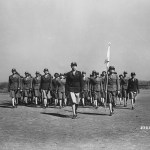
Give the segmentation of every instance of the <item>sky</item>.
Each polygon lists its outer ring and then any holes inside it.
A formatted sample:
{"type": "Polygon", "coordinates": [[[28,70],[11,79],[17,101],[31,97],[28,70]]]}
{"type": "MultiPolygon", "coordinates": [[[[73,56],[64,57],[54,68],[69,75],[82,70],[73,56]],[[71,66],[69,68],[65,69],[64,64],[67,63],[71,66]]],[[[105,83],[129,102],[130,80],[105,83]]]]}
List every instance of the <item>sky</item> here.
{"type": "Polygon", "coordinates": [[[94,70],[101,72],[107,68],[104,62],[106,58],[108,43],[111,42],[110,55],[110,65],[114,65],[119,75],[125,70],[130,75],[131,72],[135,72],[138,79],[145,80],[150,80],[150,69],[149,69],[150,51],[150,0],[0,0],[0,82],[4,81],[8,81],[8,77],[11,73],[11,68],[15,68],[22,76],[26,70],[35,76],[35,71],[40,71],[43,75],[43,69],[47,67],[52,75],[56,72],[63,73],[70,71],[70,64],[75,61],[78,65],[78,70],[82,71],[86,71],[88,75],[94,70]]]}

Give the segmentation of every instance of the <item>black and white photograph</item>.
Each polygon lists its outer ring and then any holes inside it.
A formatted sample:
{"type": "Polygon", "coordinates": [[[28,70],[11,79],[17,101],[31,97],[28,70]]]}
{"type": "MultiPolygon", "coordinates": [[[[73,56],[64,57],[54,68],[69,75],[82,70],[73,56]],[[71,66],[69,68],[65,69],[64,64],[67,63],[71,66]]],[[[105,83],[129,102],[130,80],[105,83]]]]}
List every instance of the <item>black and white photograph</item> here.
{"type": "Polygon", "coordinates": [[[150,150],[150,72],[149,68],[150,54],[150,0],[0,0],[0,150],[150,150]]]}

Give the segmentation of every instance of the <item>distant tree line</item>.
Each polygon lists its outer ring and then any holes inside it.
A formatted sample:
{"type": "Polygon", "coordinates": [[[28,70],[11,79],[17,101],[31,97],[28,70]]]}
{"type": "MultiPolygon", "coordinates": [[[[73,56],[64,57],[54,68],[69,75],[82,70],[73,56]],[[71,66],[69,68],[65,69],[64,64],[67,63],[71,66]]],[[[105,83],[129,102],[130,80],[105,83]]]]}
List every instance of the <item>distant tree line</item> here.
{"type": "Polygon", "coordinates": [[[150,81],[144,81],[140,80],[139,83],[139,88],[142,89],[150,89],[150,81]]]}
{"type": "Polygon", "coordinates": [[[8,82],[1,82],[0,85],[0,93],[7,93],[8,91],[8,82]]]}

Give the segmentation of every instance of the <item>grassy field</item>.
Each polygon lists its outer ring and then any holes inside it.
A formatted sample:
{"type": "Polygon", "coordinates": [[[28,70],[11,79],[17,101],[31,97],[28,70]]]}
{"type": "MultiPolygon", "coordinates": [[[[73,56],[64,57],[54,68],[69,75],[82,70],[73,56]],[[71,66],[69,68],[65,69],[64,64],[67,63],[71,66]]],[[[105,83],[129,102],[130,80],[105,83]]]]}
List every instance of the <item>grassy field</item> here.
{"type": "Polygon", "coordinates": [[[149,106],[150,106],[150,90],[144,90],[137,96],[136,106],[135,110],[131,110],[130,100],[128,103],[128,107],[125,107],[117,105],[115,113],[111,118],[108,108],[105,113],[105,109],[101,107],[97,110],[91,107],[84,108],[80,107],[78,111],[79,118],[74,120],[70,118],[72,117],[71,107],[67,107],[62,109],[54,108],[50,108],[46,109],[20,106],[16,109],[11,109],[10,99],[7,94],[1,94],[0,97],[0,150],[97,150],[102,149],[111,150],[115,149],[116,150],[150,150],[150,129],[141,130],[141,126],[150,126],[150,120],[149,116],[150,112],[149,106]]]}

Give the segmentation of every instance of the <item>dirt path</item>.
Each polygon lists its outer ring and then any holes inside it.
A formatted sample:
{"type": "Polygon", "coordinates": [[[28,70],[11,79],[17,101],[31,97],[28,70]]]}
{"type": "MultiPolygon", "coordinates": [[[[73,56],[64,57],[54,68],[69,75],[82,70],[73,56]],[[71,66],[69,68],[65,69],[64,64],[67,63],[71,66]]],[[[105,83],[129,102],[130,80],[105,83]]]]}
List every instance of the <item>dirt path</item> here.
{"type": "Polygon", "coordinates": [[[45,110],[41,108],[36,108],[30,107],[20,106],[16,109],[11,109],[9,105],[9,99],[8,95],[0,95],[0,150],[54,150],[96,150],[103,149],[109,150],[114,149],[121,150],[135,150],[150,150],[150,130],[140,130],[141,126],[150,126],[150,116],[149,118],[150,111],[149,107],[150,103],[150,91],[142,91],[138,98],[136,102],[136,109],[131,111],[130,100],[128,103],[128,107],[126,108],[119,106],[115,109],[115,113],[111,118],[109,115],[109,109],[105,112],[104,108],[100,108],[96,110],[91,107],[83,108],[79,108],[79,118],[74,120],[71,119],[72,114],[70,106],[63,109],[49,108],[45,110]]]}

